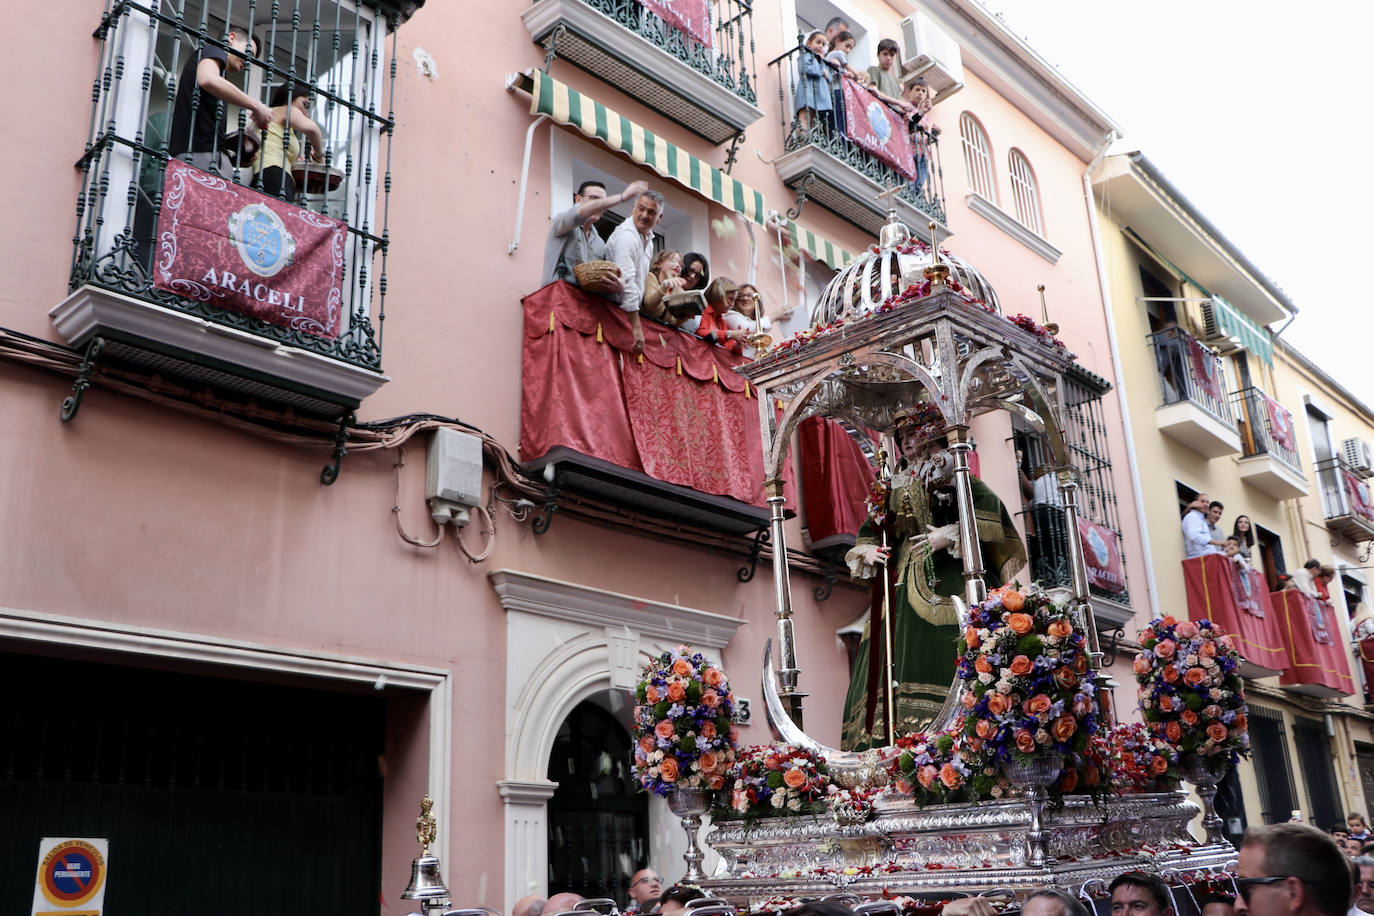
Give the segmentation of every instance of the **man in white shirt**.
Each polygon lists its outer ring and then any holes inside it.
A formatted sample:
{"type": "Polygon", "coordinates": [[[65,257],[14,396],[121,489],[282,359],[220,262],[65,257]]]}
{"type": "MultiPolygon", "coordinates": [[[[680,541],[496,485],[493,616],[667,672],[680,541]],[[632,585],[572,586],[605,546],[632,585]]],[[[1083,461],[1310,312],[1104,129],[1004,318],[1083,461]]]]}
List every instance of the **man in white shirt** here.
{"type": "Polygon", "coordinates": [[[620,299],[620,308],[628,313],[634,338],[634,352],[643,352],[644,339],[639,312],[643,296],[645,281],[653,254],[653,230],[663,216],[664,198],[657,191],[646,190],[637,197],[632,214],[613,231],[607,242],[607,256],[620,267],[623,290],[620,299]]]}
{"type": "Polygon", "coordinates": [[[564,271],[563,279],[575,286],[577,282],[573,270],[578,264],[606,258],[606,246],[594,228],[594,223],[604,212],[625,201],[632,200],[647,189],[647,182],[637,181],[627,186],[619,196],[609,197],[603,183],[595,180],[582,181],[573,197],[574,206],[560,212],[553,218],[546,243],[542,284],[548,284],[559,278],[560,264],[564,271]]]}
{"type": "Polygon", "coordinates": [[[1225,544],[1224,540],[1219,542],[1213,538],[1207,518],[1210,502],[1206,493],[1199,493],[1188,506],[1182,521],[1185,551],[1185,558],[1189,559],[1201,556],[1220,553],[1225,544]]]}
{"type": "Polygon", "coordinates": [[[1301,569],[1297,570],[1291,574],[1291,580],[1294,587],[1303,594],[1316,600],[1320,600],[1320,594],[1315,584],[1315,578],[1321,566],[1320,560],[1309,559],[1301,569]]]}

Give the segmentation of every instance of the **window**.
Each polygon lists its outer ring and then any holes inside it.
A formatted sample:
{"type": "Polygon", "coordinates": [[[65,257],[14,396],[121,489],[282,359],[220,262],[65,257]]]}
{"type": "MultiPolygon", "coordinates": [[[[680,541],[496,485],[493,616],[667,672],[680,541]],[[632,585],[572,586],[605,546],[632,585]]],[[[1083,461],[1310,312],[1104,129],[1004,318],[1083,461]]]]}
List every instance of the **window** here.
{"type": "Polygon", "coordinates": [[[1024,155],[1014,147],[1009,153],[1010,177],[1014,200],[1016,218],[1024,226],[1039,235],[1044,234],[1036,180],[1030,164],[1024,155]]]}
{"type": "MultiPolygon", "coordinates": [[[[348,0],[322,0],[309,6],[310,14],[272,13],[265,9],[188,0],[157,13],[135,4],[118,5],[96,33],[102,40],[102,65],[88,150],[80,162],[83,178],[72,288],[86,284],[101,286],[375,370],[381,367],[372,321],[381,317],[386,249],[384,220],[390,137],[385,58],[386,20],[372,9],[348,0]],[[178,295],[154,287],[152,265],[168,155],[346,224],[340,330],[337,339],[315,337],[210,306],[190,294],[178,295]],[[196,65],[203,51],[228,59],[223,76],[255,100],[270,105],[279,93],[288,118],[300,116],[288,97],[299,94],[323,137],[323,163],[307,167],[294,146],[277,153],[286,169],[266,168],[271,146],[259,150],[248,111],[193,90],[196,65]],[[252,33],[255,43],[239,54],[228,38],[241,27],[252,33]]],[[[299,139],[303,155],[307,137],[288,120],[285,128],[299,139]]]]}
{"type": "Polygon", "coordinates": [[[1264,824],[1287,822],[1295,811],[1295,793],[1286,737],[1284,733],[1283,718],[1280,712],[1251,704],[1249,719],[1255,771],[1260,797],[1260,805],[1264,824]]]}
{"type": "Polygon", "coordinates": [[[968,182],[970,190],[992,202],[997,203],[996,189],[992,164],[991,147],[986,134],[981,125],[973,115],[967,111],[960,114],[960,132],[968,182]]]}
{"type": "Polygon", "coordinates": [[[1251,524],[1255,532],[1258,551],[1258,566],[1264,573],[1268,587],[1271,592],[1280,590],[1282,585],[1279,577],[1287,575],[1281,539],[1275,532],[1256,524],[1251,524]]]}

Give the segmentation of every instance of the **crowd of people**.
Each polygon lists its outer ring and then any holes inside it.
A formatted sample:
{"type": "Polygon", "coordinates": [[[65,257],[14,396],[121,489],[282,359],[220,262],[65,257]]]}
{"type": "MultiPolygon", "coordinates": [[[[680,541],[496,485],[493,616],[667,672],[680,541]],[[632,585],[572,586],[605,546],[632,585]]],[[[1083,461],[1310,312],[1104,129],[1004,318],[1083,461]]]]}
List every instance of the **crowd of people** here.
{"type": "MultiPolygon", "coordinates": [[[[1351,813],[1347,824],[1328,833],[1302,823],[1286,823],[1250,828],[1244,834],[1232,875],[1209,881],[1205,892],[1171,886],[1155,874],[1132,870],[1116,876],[1107,887],[1107,900],[1090,900],[1074,888],[1047,886],[1017,901],[1005,897],[965,896],[944,903],[940,916],[996,916],[1020,911],[1023,916],[1372,916],[1374,910],[1374,839],[1363,816],[1351,813]]],[[[585,899],[576,894],[532,895],[517,902],[510,916],[568,916],[585,913],[679,916],[688,913],[716,916],[738,912],[727,901],[709,897],[698,887],[677,884],[666,889],[653,869],[643,869],[633,876],[627,904],[623,909],[607,898],[585,899]]],[[[875,916],[880,912],[899,913],[904,903],[925,908],[930,902],[900,898],[865,903],[850,893],[802,901],[792,908],[762,907],[754,912],[791,916],[875,916]]]]}
{"type": "Polygon", "coordinates": [[[844,17],[830,19],[824,30],[814,30],[806,36],[798,55],[793,93],[793,104],[797,126],[804,132],[820,125],[832,133],[845,134],[847,121],[841,81],[846,76],[866,88],[905,121],[911,138],[916,175],[912,183],[914,192],[918,193],[929,176],[930,142],[940,133],[929,118],[933,102],[928,82],[918,75],[904,80],[900,64],[900,47],[894,39],[884,37],[877,46],[877,64],[865,67],[851,58],[857,41],[844,17]]]}
{"type": "Polygon", "coordinates": [[[727,277],[712,278],[705,255],[668,249],[655,252],[654,230],[663,216],[664,197],[641,180],[631,183],[619,195],[609,196],[603,182],[585,179],[574,194],[572,206],[554,215],[546,243],[542,283],[561,279],[578,286],[577,266],[597,261],[614,267],[599,273],[589,290],[613,302],[628,315],[636,352],[643,352],[645,319],[700,337],[737,354],[753,355],[749,345],[764,311],[758,288],[751,283],[738,284],[727,277]],[[604,241],[594,225],[607,210],[633,200],[632,214],[617,226],[604,241]]]}

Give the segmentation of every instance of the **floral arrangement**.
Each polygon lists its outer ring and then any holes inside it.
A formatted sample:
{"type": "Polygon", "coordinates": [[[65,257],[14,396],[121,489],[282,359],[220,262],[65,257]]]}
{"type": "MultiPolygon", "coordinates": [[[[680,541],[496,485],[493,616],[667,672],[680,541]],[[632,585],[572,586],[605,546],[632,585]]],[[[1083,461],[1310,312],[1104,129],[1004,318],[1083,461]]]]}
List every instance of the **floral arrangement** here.
{"type": "Polygon", "coordinates": [[[1139,687],[1139,707],[1151,733],[1175,747],[1185,768],[1191,758],[1199,761],[1219,778],[1242,757],[1249,756],[1248,726],[1242,680],[1237,670],[1241,658],[1230,637],[1208,619],[1189,621],[1168,616],[1154,619],[1138,636],[1143,649],[1135,659],[1134,670],[1139,687]]]}
{"type": "Polygon", "coordinates": [[[1006,317],[1010,322],[1035,337],[1043,344],[1063,349],[1067,349],[1066,345],[1052,334],[1047,327],[1038,323],[1033,319],[1023,314],[1006,317]]]}
{"type": "Polygon", "coordinates": [[[843,788],[831,782],[825,803],[832,816],[840,824],[853,824],[862,823],[870,819],[873,813],[873,801],[882,789],[865,786],[843,788]]]}
{"type": "Polygon", "coordinates": [[[1106,775],[1106,783],[1119,791],[1142,791],[1161,781],[1179,779],[1177,750],[1165,740],[1151,732],[1142,722],[1130,723],[1118,723],[1110,729],[1094,736],[1084,756],[1088,765],[1095,766],[1106,775]]]}
{"type": "Polygon", "coordinates": [[[633,772],[642,787],[659,795],[668,795],[674,787],[722,789],[736,756],[737,732],[731,721],[734,714],[734,699],[723,671],[687,646],[679,646],[674,651],[665,652],[645,666],[635,692],[633,772]]]}
{"type": "Polygon", "coordinates": [[[889,767],[893,788],[899,793],[913,796],[919,805],[997,798],[1010,792],[1010,786],[995,768],[979,767],[972,744],[958,730],[930,735],[921,734],[897,738],[895,746],[900,752],[889,767]]]}
{"type": "Polygon", "coordinates": [[[832,787],[824,758],[808,750],[791,746],[770,746],[751,746],[740,750],[729,775],[731,790],[728,816],[751,818],[825,813],[826,800],[832,787]]]}
{"type": "Polygon", "coordinates": [[[865,505],[867,518],[875,525],[880,527],[885,525],[890,519],[890,482],[879,477],[870,482],[869,493],[865,505]]]}

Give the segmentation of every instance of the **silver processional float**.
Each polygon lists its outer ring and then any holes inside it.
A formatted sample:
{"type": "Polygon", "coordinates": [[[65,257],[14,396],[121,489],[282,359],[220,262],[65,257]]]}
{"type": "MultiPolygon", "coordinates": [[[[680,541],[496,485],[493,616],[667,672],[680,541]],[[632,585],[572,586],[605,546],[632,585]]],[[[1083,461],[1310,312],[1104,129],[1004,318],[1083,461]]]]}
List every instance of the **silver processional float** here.
{"type": "MultiPolygon", "coordinates": [[[[1087,641],[1091,673],[1105,693],[1113,686],[1103,672],[1083,547],[1078,537],[1079,483],[1067,452],[1060,418],[1066,409],[1063,376],[1074,357],[1052,338],[1056,328],[1029,330],[1001,316],[993,293],[959,261],[914,240],[893,211],[874,246],[832,279],[813,313],[814,323],[829,328],[797,346],[781,347],[738,369],[758,390],[776,601],[778,664],[774,667],[770,643],[763,660],[763,688],[769,722],[782,741],[824,756],[832,779],[843,787],[882,787],[890,777],[882,749],[850,753],[821,745],[803,730],[799,665],[793,627],[781,477],[790,439],[802,419],[821,415],[882,436],[881,453],[894,454],[893,435],[900,418],[918,404],[937,407],[949,441],[964,581],[962,600],[953,599],[961,630],[968,622],[968,611],[989,597],[974,519],[969,428],[972,418],[995,409],[1013,412],[1047,443],[1064,515],[1072,585],[1063,598],[1087,641]],[[949,284],[950,262],[987,305],[973,303],[949,284]]],[[[845,823],[826,816],[763,818],[748,823],[720,822],[705,839],[722,860],[702,886],[713,896],[751,907],[776,896],[794,899],[842,892],[874,898],[897,896],[936,899],[999,890],[1018,895],[1051,885],[1082,893],[1124,871],[1139,869],[1163,875],[1221,873],[1236,856],[1227,842],[1198,842],[1188,830],[1199,809],[1182,790],[1097,797],[1065,796],[1061,807],[1045,811],[1043,785],[1023,785],[1020,795],[971,803],[918,806],[910,797],[887,791],[877,797],[870,820],[845,823]]],[[[944,731],[957,717],[964,688],[957,675],[944,704],[927,730],[944,731]]],[[[1102,720],[1110,725],[1111,708],[1103,703],[1102,720]]]]}

